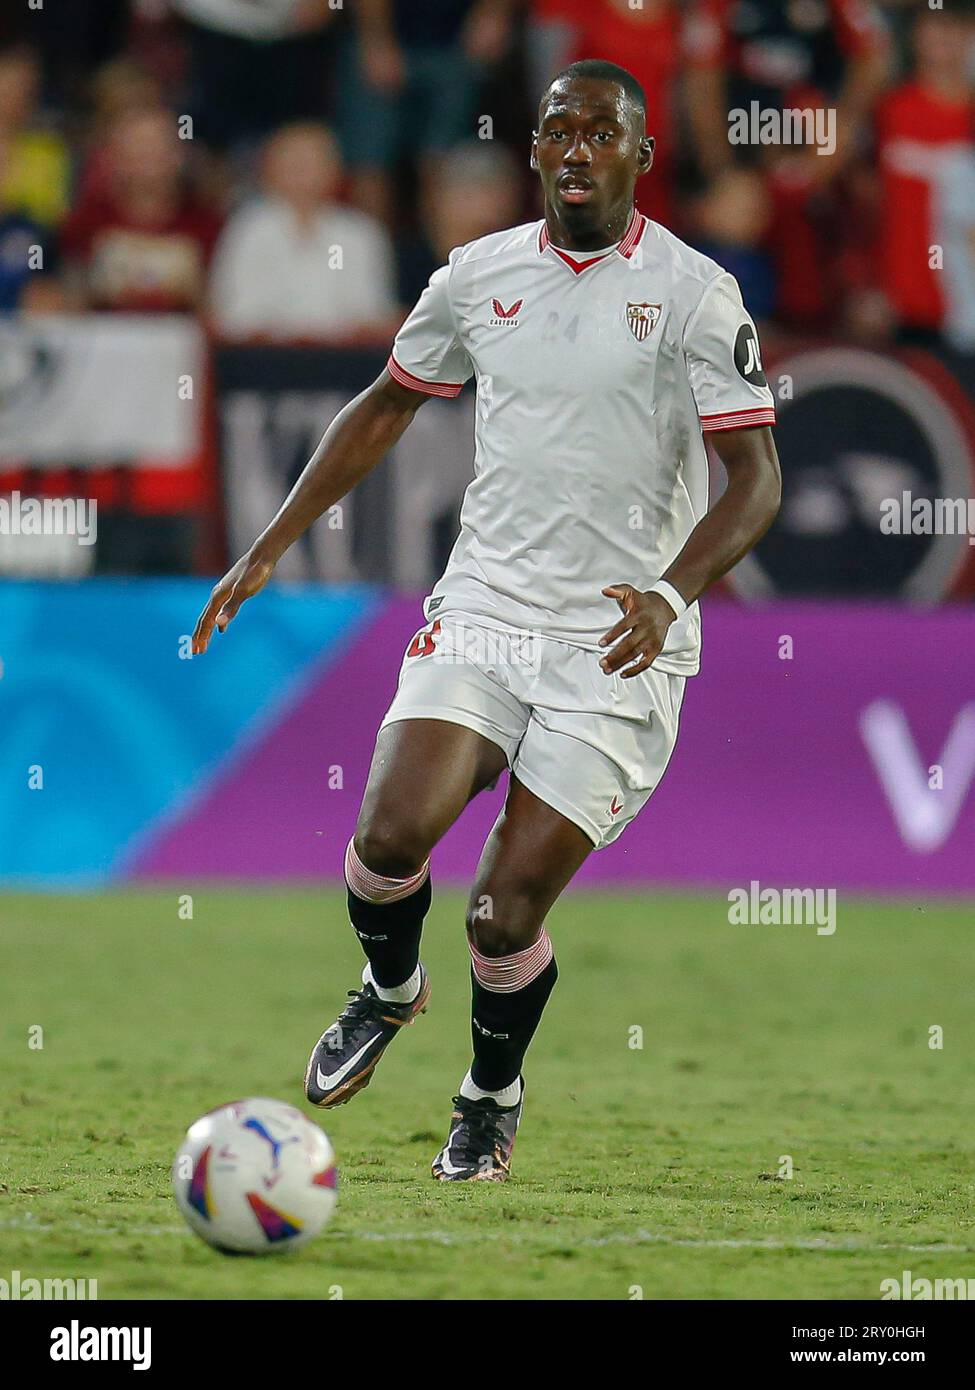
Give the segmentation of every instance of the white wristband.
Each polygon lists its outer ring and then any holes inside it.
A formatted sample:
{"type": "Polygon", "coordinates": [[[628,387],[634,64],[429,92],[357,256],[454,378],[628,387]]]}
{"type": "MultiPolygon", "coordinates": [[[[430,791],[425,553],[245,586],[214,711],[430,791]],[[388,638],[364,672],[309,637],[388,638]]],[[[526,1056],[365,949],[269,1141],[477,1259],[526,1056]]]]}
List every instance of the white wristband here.
{"type": "Polygon", "coordinates": [[[683,598],[673,585],[661,579],[652,586],[648,592],[657,594],[665,600],[674,611],[676,619],[680,619],[686,611],[687,605],[683,598]]]}

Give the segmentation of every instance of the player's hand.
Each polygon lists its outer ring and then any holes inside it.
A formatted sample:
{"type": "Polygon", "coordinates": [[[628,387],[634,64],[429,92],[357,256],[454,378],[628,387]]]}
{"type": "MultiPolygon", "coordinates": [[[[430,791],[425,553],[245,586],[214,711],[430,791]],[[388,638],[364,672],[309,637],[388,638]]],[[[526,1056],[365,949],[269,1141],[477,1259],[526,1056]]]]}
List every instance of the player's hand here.
{"type": "Polygon", "coordinates": [[[197,621],[192,640],[192,654],[197,655],[206,652],[214,628],[223,633],[244,601],[252,597],[264,587],[273,571],[275,565],[270,561],[256,558],[248,554],[241,558],[213,588],[208,602],[197,621]]]}
{"type": "Polygon", "coordinates": [[[602,594],[617,601],[623,616],[600,640],[599,646],[617,645],[600,660],[601,669],[607,674],[613,674],[622,670],[622,679],[630,678],[648,669],[662,649],[668,628],[675,619],[674,611],[659,594],[641,592],[629,584],[621,583],[603,588],[602,594]]]}

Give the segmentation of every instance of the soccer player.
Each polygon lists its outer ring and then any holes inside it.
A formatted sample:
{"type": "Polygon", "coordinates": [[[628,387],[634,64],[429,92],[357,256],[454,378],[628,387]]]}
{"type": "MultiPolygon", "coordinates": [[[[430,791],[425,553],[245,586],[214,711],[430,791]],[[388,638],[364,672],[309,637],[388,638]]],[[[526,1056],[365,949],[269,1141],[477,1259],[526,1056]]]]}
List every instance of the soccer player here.
{"type": "Polygon", "coordinates": [[[634,208],[634,185],[653,163],[654,140],[646,134],[644,92],[628,71],[589,59],[563,70],[543,96],[530,156],[544,192],[544,220],[484,236],[449,253],[398,334],[384,373],[336,417],[274,521],[214,589],[193,636],[197,654],[266,583],[287,546],[379,462],[429,397],[454,397],[473,375],[477,386],[474,474],[462,506],[460,536],[403,658],[397,692],[380,728],[359,819],[345,859],[349,915],[367,958],[361,988],[313,1049],[304,1081],[309,1101],[324,1108],[345,1102],[366,1085],[387,1046],[426,1006],[431,986],[419,956],[422,923],[431,903],[430,853],[473,796],[511,770],[505,805],[484,847],[466,915],[471,958],[473,1060],[458,1089],[447,1138],[432,1167],[438,1180],[506,1179],[524,1098],[523,1061],[558,975],[546,914],[590,852],[614,841],[659,784],[675,746],[685,681],[699,670],[701,593],[746,554],[770,526],[780,503],[780,475],[771,431],[775,416],[755,330],[733,278],[634,208]],[[727,489],[708,511],[707,432],[727,472],[727,489]]]}

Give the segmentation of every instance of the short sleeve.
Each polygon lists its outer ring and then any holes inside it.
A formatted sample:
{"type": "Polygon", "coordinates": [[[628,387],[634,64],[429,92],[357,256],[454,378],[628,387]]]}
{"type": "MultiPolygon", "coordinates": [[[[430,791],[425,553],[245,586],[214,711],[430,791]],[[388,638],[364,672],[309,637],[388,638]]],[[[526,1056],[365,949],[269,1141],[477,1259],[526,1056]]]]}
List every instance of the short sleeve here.
{"type": "Polygon", "coordinates": [[[455,397],[474,372],[473,364],[459,339],[450,300],[450,276],[455,253],[451,252],[450,262],[436,271],[397,335],[387,365],[388,372],[398,383],[411,389],[442,397],[455,397]]]}
{"type": "Polygon", "coordinates": [[[774,399],[763,370],[757,328],[744,307],[738,284],[730,274],[722,273],[709,283],[699,304],[689,317],[684,336],[684,352],[690,384],[697,407],[702,429],[705,433],[775,424],[774,399]]]}

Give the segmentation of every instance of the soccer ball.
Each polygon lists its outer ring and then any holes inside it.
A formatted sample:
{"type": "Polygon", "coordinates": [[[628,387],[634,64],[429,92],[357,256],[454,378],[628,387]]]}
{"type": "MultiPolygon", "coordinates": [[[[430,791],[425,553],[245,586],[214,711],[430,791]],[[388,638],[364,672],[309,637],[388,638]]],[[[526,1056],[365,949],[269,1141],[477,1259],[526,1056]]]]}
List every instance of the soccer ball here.
{"type": "Polygon", "coordinates": [[[172,1174],[177,1204],[192,1230],[216,1249],[228,1253],[268,1254],[294,1249],[310,1241],[329,1221],[337,1201],[337,1170],[331,1142],[321,1129],[294,1106],[274,1099],[252,1098],[225,1105],[203,1115],[189,1129],[174,1161],[172,1174]]]}

